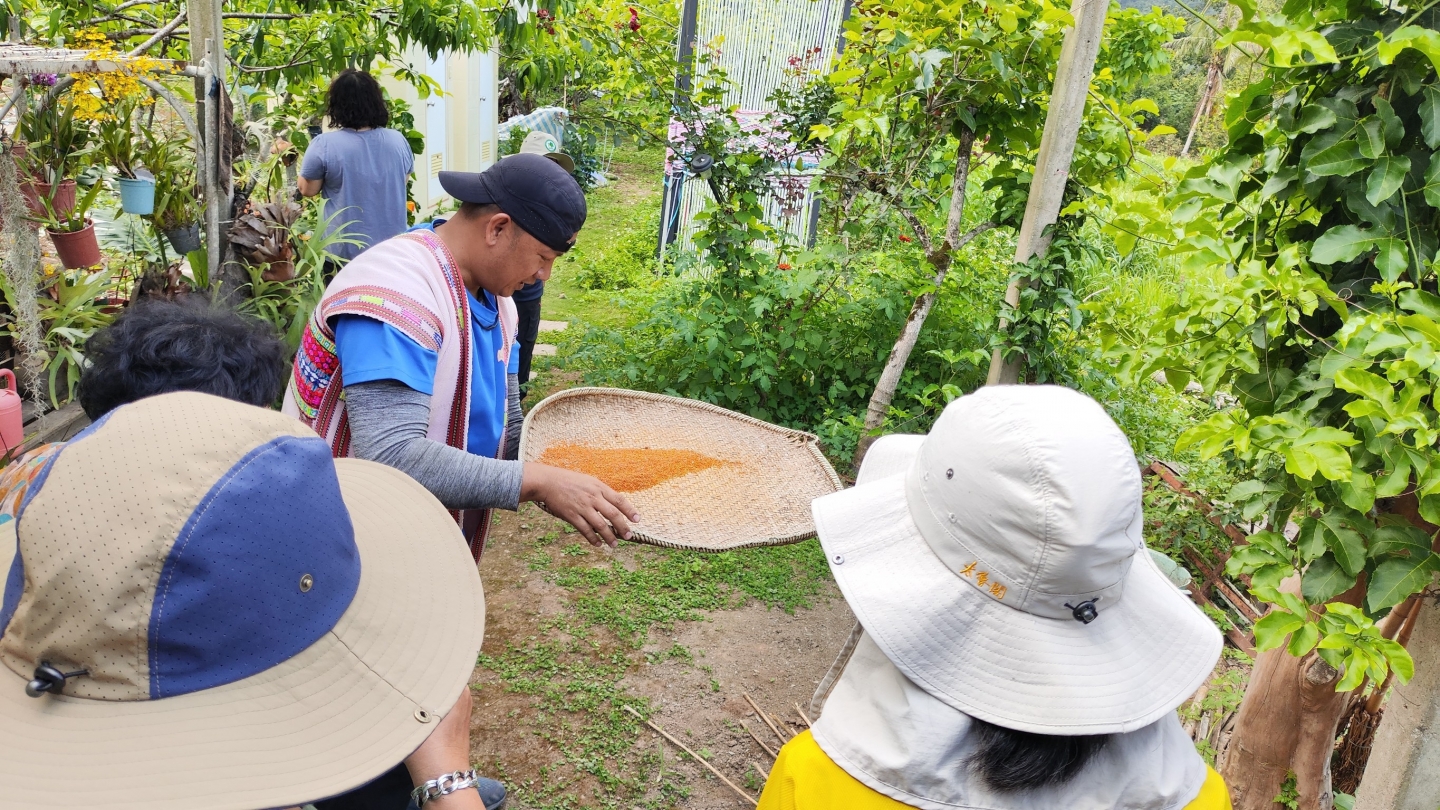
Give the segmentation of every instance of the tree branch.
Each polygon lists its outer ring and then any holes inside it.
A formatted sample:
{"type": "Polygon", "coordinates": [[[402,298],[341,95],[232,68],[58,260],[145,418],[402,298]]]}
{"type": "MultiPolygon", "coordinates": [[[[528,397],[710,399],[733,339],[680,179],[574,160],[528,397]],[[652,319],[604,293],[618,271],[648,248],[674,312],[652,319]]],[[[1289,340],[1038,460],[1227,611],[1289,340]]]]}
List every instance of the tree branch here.
{"type": "Polygon", "coordinates": [[[987,221],[976,226],[959,238],[951,249],[952,254],[962,249],[981,234],[999,227],[999,224],[991,221],[987,221]]]}
{"type": "Polygon", "coordinates": [[[178,15],[146,41],[128,53],[127,57],[137,57],[168,36],[174,33],[179,26],[186,18],[188,11],[182,8],[178,15]]]}
{"type": "Polygon", "coordinates": [[[973,130],[962,125],[956,152],[956,168],[952,184],[951,203],[947,218],[943,249],[948,253],[952,253],[956,249],[959,238],[959,231],[962,221],[975,135],[973,130]]]}
{"type": "Polygon", "coordinates": [[[240,71],[247,74],[255,74],[286,70],[292,68],[313,64],[319,61],[318,59],[307,59],[303,60],[298,60],[282,65],[253,67],[232,63],[235,68],[240,71]]]}
{"type": "Polygon", "coordinates": [[[927,259],[933,266],[936,260],[932,257],[936,254],[931,239],[926,228],[914,211],[897,205],[896,209],[912,228],[925,253],[927,259]]]}
{"type": "Polygon", "coordinates": [[[102,16],[81,23],[78,27],[83,28],[92,27],[101,23],[113,21],[126,18],[120,12],[137,6],[164,5],[156,0],[129,0],[109,10],[102,16]]]}

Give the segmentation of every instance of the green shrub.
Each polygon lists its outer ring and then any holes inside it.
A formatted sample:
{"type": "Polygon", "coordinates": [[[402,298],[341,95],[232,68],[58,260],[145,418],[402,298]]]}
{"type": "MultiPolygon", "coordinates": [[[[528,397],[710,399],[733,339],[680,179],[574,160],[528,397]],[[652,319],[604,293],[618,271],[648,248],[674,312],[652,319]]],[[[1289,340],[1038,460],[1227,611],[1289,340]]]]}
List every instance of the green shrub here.
{"type": "MultiPolygon", "coordinates": [[[[651,316],[627,329],[590,329],[574,357],[589,382],[655,391],[703,400],[765,419],[821,433],[832,457],[841,458],[860,436],[860,421],[874,383],[924,277],[914,256],[875,251],[838,263],[815,255],[789,269],[774,269],[747,280],[747,296],[730,296],[697,274],[659,281],[642,306],[651,316]]],[[[967,257],[969,272],[951,276],[903,376],[892,414],[892,429],[923,433],[945,402],[943,389],[970,390],[984,381],[983,357],[972,350],[984,344],[993,308],[1003,289],[1006,271],[982,253],[967,257]]]]}
{"type": "Polygon", "coordinates": [[[657,265],[655,256],[658,224],[652,222],[650,227],[640,227],[626,230],[613,245],[599,251],[594,255],[581,255],[576,257],[577,269],[574,279],[577,286],[589,290],[620,290],[643,286],[654,279],[657,265]]]}

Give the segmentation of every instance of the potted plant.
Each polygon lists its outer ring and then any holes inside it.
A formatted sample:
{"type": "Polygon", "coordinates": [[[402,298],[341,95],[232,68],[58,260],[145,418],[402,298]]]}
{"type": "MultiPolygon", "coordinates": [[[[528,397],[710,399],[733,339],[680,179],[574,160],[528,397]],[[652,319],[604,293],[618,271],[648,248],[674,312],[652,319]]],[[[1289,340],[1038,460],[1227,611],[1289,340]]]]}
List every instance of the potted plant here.
{"type": "Polygon", "coordinates": [[[294,246],[292,242],[292,229],[302,213],[299,203],[277,200],[258,204],[251,203],[236,220],[230,232],[230,241],[248,264],[266,266],[261,278],[267,281],[287,281],[294,278],[294,246]]]}
{"type": "Polygon", "coordinates": [[[93,222],[87,215],[101,188],[101,182],[93,183],[83,197],[67,211],[59,210],[48,198],[41,201],[46,210],[45,215],[40,219],[51,239],[62,264],[68,269],[76,269],[98,265],[102,258],[93,222]]]}
{"type": "Polygon", "coordinates": [[[200,202],[195,155],[182,140],[167,138],[164,133],[148,135],[142,162],[155,174],[155,202],[152,216],[156,227],[166,238],[178,254],[186,255],[202,248],[199,225],[203,211],[200,202]]]}
{"type": "Polygon", "coordinates": [[[24,169],[20,189],[33,217],[43,217],[51,210],[63,212],[74,207],[76,194],[75,178],[81,167],[91,135],[88,125],[75,117],[73,106],[56,100],[47,106],[28,111],[19,118],[19,133],[26,145],[23,156],[16,154],[17,163],[24,169]]]}
{"type": "Polygon", "coordinates": [[[147,162],[142,162],[144,156],[141,150],[137,150],[132,125],[133,116],[137,103],[132,99],[123,99],[116,104],[114,115],[101,121],[97,127],[95,153],[105,163],[114,168],[118,175],[117,181],[123,212],[143,216],[152,214],[155,206],[156,182],[147,162]]]}

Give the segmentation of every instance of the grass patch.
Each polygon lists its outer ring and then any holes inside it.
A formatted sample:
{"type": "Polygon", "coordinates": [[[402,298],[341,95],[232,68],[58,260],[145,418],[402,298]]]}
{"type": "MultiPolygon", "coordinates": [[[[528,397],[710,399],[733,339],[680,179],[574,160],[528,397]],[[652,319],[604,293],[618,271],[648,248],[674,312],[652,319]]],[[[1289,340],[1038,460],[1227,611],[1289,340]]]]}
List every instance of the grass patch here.
{"type": "Polygon", "coordinates": [[[588,215],[576,245],[555,263],[554,272],[546,287],[542,308],[545,319],[579,321],[591,326],[622,326],[632,322],[640,315],[624,305],[625,297],[608,290],[590,290],[582,286],[582,269],[602,261],[607,253],[623,242],[634,242],[647,237],[652,247],[658,237],[658,217],[662,186],[664,150],[660,148],[638,149],[618,149],[612,163],[612,171],[618,179],[603,187],[595,189],[587,196],[588,215]]]}
{"type": "Polygon", "coordinates": [[[794,545],[709,555],[663,549],[646,550],[633,572],[615,559],[606,566],[561,569],[550,574],[553,582],[572,591],[575,614],[592,627],[605,627],[624,643],[637,649],[647,642],[652,628],[671,630],[677,622],[702,620],[701,611],[739,608],[750,598],[792,614],[798,608],[810,608],[812,600],[822,593],[830,575],[817,540],[794,545]]]}
{"type": "MultiPolygon", "coordinates": [[[[523,555],[527,568],[567,592],[561,614],[545,618],[532,636],[510,643],[503,652],[481,655],[479,664],[493,672],[505,692],[532,697],[533,709],[516,718],[517,730],[535,734],[559,751],[560,763],[546,767],[538,778],[508,783],[518,799],[538,810],[559,810],[580,807],[655,810],[677,806],[688,794],[682,775],[665,771],[661,749],[635,746],[642,726],[624,709],[627,705],[647,717],[654,712],[648,701],[623,689],[625,675],[645,666],[674,662],[694,668],[697,654],[679,643],[651,653],[643,650],[655,631],[671,631],[682,622],[703,621],[705,611],[739,608],[753,600],[788,613],[811,606],[825,594],[830,575],[819,542],[707,555],[640,546],[627,559],[599,557],[564,526],[530,539],[523,555]]],[[[719,684],[712,677],[709,689],[717,692],[719,684]]]]}

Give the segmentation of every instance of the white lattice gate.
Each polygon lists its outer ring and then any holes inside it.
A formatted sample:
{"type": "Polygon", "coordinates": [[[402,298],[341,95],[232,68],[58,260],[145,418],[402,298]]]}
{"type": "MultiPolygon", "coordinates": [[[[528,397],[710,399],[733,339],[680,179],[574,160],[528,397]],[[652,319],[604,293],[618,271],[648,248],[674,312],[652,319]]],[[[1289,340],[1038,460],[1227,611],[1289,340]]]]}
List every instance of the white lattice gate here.
{"type": "MultiPolygon", "coordinates": [[[[793,68],[792,58],[802,58],[808,66],[827,73],[838,48],[843,45],[839,32],[849,9],[850,0],[684,0],[678,49],[682,66],[689,62],[696,43],[713,45],[719,56],[713,62],[725,71],[732,83],[725,102],[737,105],[741,121],[761,119],[771,112],[768,100],[793,68]]],[[[661,248],[677,242],[688,250],[695,231],[694,215],[713,200],[707,183],[687,175],[678,161],[667,162],[660,234],[661,248]]],[[[813,164],[801,168],[783,180],[794,192],[766,199],[766,221],[804,243],[812,242],[819,211],[812,180],[813,164]]],[[[684,85],[676,92],[689,92],[684,85]]]]}

